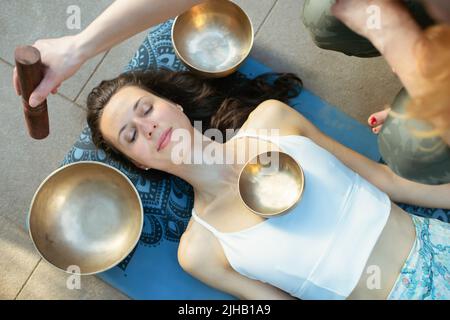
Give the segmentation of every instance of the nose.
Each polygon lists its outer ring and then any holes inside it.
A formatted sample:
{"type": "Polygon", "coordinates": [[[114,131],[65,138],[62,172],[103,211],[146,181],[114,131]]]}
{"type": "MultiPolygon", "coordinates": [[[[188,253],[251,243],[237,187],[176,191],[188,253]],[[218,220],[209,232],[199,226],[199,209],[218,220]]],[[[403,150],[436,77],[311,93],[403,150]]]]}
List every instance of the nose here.
{"type": "Polygon", "coordinates": [[[137,119],[136,122],[137,127],[139,131],[144,134],[144,137],[151,139],[153,133],[157,127],[158,126],[157,123],[151,120],[147,119],[137,119]]]}

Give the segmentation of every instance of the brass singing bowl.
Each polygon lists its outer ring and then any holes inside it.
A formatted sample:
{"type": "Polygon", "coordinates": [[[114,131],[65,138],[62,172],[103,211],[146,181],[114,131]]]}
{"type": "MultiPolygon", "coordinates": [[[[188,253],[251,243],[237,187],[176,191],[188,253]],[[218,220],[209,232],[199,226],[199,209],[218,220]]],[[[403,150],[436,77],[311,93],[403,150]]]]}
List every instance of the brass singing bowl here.
{"type": "Polygon", "coordinates": [[[209,0],[193,7],[176,18],[172,27],[172,41],[175,52],[182,62],[192,71],[203,76],[213,78],[224,77],[236,71],[250,53],[254,41],[253,28],[250,18],[237,4],[227,0],[209,0]]]}
{"type": "Polygon", "coordinates": [[[239,192],[241,199],[248,209],[260,216],[268,218],[285,214],[299,202],[303,193],[305,185],[304,173],[300,165],[290,156],[284,152],[276,151],[270,151],[259,154],[247,162],[241,170],[238,181],[239,187],[239,192]]]}
{"type": "Polygon", "coordinates": [[[139,240],[143,224],[143,209],[138,192],[130,180],[120,171],[106,164],[90,161],[83,161],[64,166],[51,173],[40,185],[35,193],[31,203],[28,217],[29,221],[29,232],[32,240],[37,250],[46,261],[65,272],[85,275],[98,273],[110,269],[122,261],[134,248],[139,240]]]}

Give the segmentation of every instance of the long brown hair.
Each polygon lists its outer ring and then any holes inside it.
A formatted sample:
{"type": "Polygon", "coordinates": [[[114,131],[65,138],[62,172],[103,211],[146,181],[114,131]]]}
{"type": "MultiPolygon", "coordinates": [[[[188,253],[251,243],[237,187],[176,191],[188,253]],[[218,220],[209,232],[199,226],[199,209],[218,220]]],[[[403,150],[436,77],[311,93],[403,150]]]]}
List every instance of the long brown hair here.
{"type": "Polygon", "coordinates": [[[302,87],[302,80],[292,73],[266,73],[251,80],[239,73],[221,79],[206,79],[189,72],[177,72],[161,69],[160,70],[134,71],[124,73],[113,79],[103,81],[91,91],[87,99],[87,122],[90,128],[93,142],[97,148],[103,149],[107,154],[116,160],[130,163],[128,158],[105,140],[100,130],[99,123],[105,106],[114,94],[120,89],[126,86],[137,86],[152,93],[182,106],[191,123],[195,121],[202,121],[202,127],[204,131],[210,128],[217,128],[225,135],[225,129],[237,129],[241,127],[250,113],[262,102],[269,99],[275,99],[285,102],[299,94],[302,87]]]}

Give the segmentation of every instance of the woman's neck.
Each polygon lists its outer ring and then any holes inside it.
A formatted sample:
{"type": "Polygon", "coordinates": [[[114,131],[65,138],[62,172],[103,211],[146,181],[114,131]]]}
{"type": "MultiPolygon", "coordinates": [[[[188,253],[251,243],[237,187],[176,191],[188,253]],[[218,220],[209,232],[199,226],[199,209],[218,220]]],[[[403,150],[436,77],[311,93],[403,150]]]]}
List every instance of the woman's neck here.
{"type": "Polygon", "coordinates": [[[174,161],[166,171],[177,176],[184,180],[193,186],[196,196],[208,202],[210,202],[223,192],[224,188],[232,183],[237,183],[236,165],[227,161],[226,157],[227,153],[234,152],[233,144],[221,143],[215,141],[197,132],[201,138],[198,137],[191,143],[190,150],[186,152],[181,164],[175,164],[174,161]]]}

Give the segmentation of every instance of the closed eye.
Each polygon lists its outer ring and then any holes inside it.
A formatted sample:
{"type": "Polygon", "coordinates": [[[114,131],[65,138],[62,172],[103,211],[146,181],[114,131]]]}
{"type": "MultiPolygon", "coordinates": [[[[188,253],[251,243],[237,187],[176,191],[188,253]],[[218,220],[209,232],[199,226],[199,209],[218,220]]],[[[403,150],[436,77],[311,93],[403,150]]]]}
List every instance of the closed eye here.
{"type": "MultiPolygon", "coordinates": [[[[129,142],[131,144],[136,140],[137,130],[134,130],[132,137],[129,142]]],[[[148,115],[152,110],[153,108],[153,106],[151,106],[144,112],[144,116],[148,115]]]]}
{"type": "Polygon", "coordinates": [[[150,106],[144,113],[144,115],[147,115],[152,111],[153,107],[154,106],[150,106]]]}
{"type": "Polygon", "coordinates": [[[130,141],[129,142],[130,144],[134,142],[136,139],[137,130],[134,130],[134,132],[130,141]]]}

